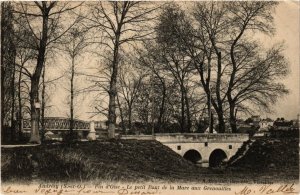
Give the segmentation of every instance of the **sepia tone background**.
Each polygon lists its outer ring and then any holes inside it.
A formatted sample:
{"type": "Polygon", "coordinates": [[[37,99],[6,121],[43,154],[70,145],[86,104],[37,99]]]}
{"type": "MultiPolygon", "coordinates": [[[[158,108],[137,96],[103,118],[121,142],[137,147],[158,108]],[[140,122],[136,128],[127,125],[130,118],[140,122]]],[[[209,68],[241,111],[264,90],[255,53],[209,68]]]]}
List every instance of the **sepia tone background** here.
{"type": "MultiPolygon", "coordinates": [[[[268,48],[275,43],[284,42],[286,48],[284,52],[285,56],[289,61],[290,65],[290,73],[283,81],[283,82],[291,92],[279,100],[273,108],[274,112],[268,114],[258,113],[264,118],[269,117],[275,119],[279,117],[283,117],[289,120],[297,119],[297,115],[300,109],[299,97],[300,95],[300,81],[299,77],[300,73],[299,64],[300,59],[299,54],[299,33],[300,29],[299,22],[299,11],[300,7],[298,1],[280,1],[280,3],[277,7],[274,16],[276,33],[275,31],[275,36],[270,37],[258,33],[254,36],[263,43],[264,47],[268,48]]],[[[48,112],[50,116],[57,116],[66,117],[68,112],[68,108],[66,105],[67,94],[65,90],[60,84],[66,82],[61,79],[56,82],[57,87],[52,92],[50,105],[52,105],[51,109],[48,112]]],[[[80,107],[77,111],[78,118],[85,120],[91,120],[93,108],[92,96],[86,94],[84,98],[79,98],[80,107]]],[[[84,73],[95,74],[94,70],[99,64],[98,59],[86,53],[82,58],[78,67],[82,69],[84,73]]],[[[58,64],[55,66],[48,67],[53,70],[48,75],[49,79],[55,78],[68,68],[67,61],[58,59],[51,63],[58,64]]],[[[78,78],[77,77],[79,86],[84,88],[86,80],[78,78]]],[[[192,6],[192,2],[179,2],[184,7],[192,6]]],[[[92,118],[96,120],[105,120],[105,117],[99,115],[92,118]]]]}
{"type": "MultiPolygon", "coordinates": [[[[274,113],[266,115],[262,113],[262,117],[270,117],[275,118],[283,116],[287,119],[295,119],[300,109],[300,74],[299,63],[300,59],[299,38],[300,27],[299,20],[299,8],[300,10],[299,2],[293,1],[282,1],[276,9],[275,19],[276,31],[275,37],[263,36],[259,34],[254,35],[263,42],[266,48],[277,42],[284,41],[286,46],[285,55],[289,61],[290,65],[290,75],[285,79],[283,81],[287,86],[290,91],[290,94],[280,100],[274,107],[274,113]]],[[[51,108],[48,112],[48,116],[58,116],[67,117],[68,109],[66,105],[67,94],[62,84],[67,81],[64,78],[54,82],[56,83],[56,87],[52,89],[50,102],[51,108]]],[[[91,110],[93,107],[92,96],[86,95],[83,97],[79,98],[77,104],[81,106],[77,111],[78,116],[76,117],[85,120],[91,120],[91,110]]],[[[164,191],[160,194],[234,194],[245,187],[245,184],[240,185],[232,184],[227,185],[234,189],[230,192],[222,191],[203,191],[197,192],[185,191],[181,192],[177,191],[164,191]]],[[[50,80],[60,76],[68,67],[68,62],[65,60],[58,59],[49,62],[55,64],[59,64],[59,67],[55,66],[49,66],[50,71],[47,79],[50,80]]],[[[82,64],[89,64],[83,66],[82,69],[87,73],[93,73],[93,68],[99,65],[98,64],[97,59],[87,54],[88,55],[83,56],[81,60],[82,64]]],[[[29,191],[35,188],[38,184],[31,186],[20,186],[12,184],[17,188],[29,191]]],[[[79,78],[77,82],[79,87],[85,87],[85,79],[81,79],[79,78]]],[[[251,189],[258,191],[262,184],[255,185],[251,184],[251,189]]],[[[95,120],[104,120],[103,116],[96,116],[95,120]]],[[[273,186],[274,188],[281,186],[277,184],[273,186]]],[[[296,191],[300,191],[298,183],[296,191]]],[[[182,5],[190,6],[187,3],[182,3],[182,5]]],[[[213,184],[208,184],[208,186],[213,186],[213,184]]],[[[2,191],[6,186],[2,186],[2,191]]],[[[192,186],[190,183],[186,185],[192,186]]],[[[205,184],[201,184],[203,187],[205,184]]]]}

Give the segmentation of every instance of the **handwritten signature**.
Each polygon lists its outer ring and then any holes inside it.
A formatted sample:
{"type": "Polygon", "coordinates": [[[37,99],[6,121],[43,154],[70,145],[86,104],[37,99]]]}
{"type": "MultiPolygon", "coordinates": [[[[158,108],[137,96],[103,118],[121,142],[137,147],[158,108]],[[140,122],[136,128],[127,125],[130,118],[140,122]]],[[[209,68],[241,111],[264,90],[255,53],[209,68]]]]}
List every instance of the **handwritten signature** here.
{"type": "Polygon", "coordinates": [[[235,192],[235,195],[243,195],[260,194],[272,194],[281,193],[288,194],[299,193],[297,192],[296,192],[294,187],[294,183],[292,184],[286,184],[278,186],[274,186],[273,184],[264,185],[257,190],[250,187],[246,186],[240,191],[239,192],[235,192]]]}
{"type": "Polygon", "coordinates": [[[2,192],[7,193],[12,193],[16,194],[20,193],[24,193],[27,191],[24,190],[14,189],[10,186],[9,186],[2,192]]]}
{"type": "MultiPolygon", "coordinates": [[[[132,190],[130,190],[123,188],[115,192],[116,191],[97,190],[85,189],[85,187],[79,190],[69,189],[57,189],[47,188],[49,189],[38,188],[33,191],[33,194],[53,195],[72,194],[108,194],[127,195],[151,195],[158,194],[157,190],[153,191],[152,190],[148,191],[132,190]]],[[[27,193],[27,191],[23,190],[16,189],[10,186],[9,186],[5,188],[3,192],[6,194],[20,194],[27,193]]]]}
{"type": "Polygon", "coordinates": [[[157,194],[159,193],[155,190],[156,191],[141,191],[137,190],[131,191],[123,188],[121,189],[116,193],[119,195],[129,195],[127,194],[134,195],[152,195],[157,194]]]}
{"type": "MultiPolygon", "coordinates": [[[[48,194],[54,195],[71,194],[112,194],[115,192],[111,191],[95,190],[87,189],[83,188],[79,190],[65,189],[50,189],[52,188],[47,189],[37,188],[32,192],[30,193],[37,194],[50,195],[48,194]]],[[[6,194],[21,194],[28,193],[27,191],[23,190],[16,189],[10,186],[6,187],[3,192],[6,194]]]]}

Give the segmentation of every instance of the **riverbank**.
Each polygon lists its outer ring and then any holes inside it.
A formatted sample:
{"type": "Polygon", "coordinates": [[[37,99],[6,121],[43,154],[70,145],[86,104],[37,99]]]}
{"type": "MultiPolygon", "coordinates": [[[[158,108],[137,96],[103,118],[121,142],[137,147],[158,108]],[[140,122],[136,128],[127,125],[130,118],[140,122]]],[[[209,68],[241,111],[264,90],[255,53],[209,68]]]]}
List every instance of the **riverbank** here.
{"type": "MultiPolygon", "coordinates": [[[[274,151],[270,155],[283,152],[277,147],[276,143],[284,144],[285,155],[289,156],[290,161],[286,161],[286,165],[279,164],[275,166],[258,168],[252,169],[247,158],[258,159],[265,153],[247,154],[238,163],[246,166],[233,166],[226,168],[207,168],[199,167],[192,163],[184,159],[179,155],[167,147],[156,141],[144,140],[100,140],[92,142],[80,142],[69,145],[60,143],[27,147],[1,148],[1,176],[2,182],[21,182],[30,183],[34,181],[55,181],[59,182],[90,181],[109,181],[132,182],[138,183],[148,181],[161,182],[186,182],[209,183],[263,183],[293,181],[298,181],[298,177],[299,171],[298,166],[290,166],[295,164],[298,157],[291,158],[298,149],[297,140],[290,142],[274,142],[269,151],[274,151]]],[[[281,157],[281,161],[287,160],[281,157]]],[[[280,158],[275,157],[278,162],[280,158]]],[[[252,160],[251,164],[256,163],[252,160]]]]}

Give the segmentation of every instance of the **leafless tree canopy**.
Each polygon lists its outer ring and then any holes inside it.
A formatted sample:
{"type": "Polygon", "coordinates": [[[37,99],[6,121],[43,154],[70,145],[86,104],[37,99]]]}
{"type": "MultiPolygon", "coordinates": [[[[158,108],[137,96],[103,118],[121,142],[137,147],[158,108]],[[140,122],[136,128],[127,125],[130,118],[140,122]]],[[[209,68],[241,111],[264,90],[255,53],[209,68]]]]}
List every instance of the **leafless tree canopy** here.
{"type": "Polygon", "coordinates": [[[74,102],[79,93],[89,94],[92,100],[91,111],[95,115],[101,115],[107,118],[109,137],[114,139],[118,121],[124,133],[132,132],[139,129],[146,129],[147,133],[172,131],[189,132],[202,132],[210,123],[210,131],[214,127],[220,134],[228,131],[237,132],[237,119],[243,114],[252,114],[257,111],[272,112],[272,106],[284,95],[288,93],[286,86],[280,82],[289,74],[289,65],[284,53],[284,43],[279,43],[265,47],[254,35],[258,33],[271,37],[275,34],[274,11],[279,2],[261,1],[211,2],[190,2],[185,4],[173,2],[163,3],[156,3],[133,1],[111,2],[68,2],[47,1],[43,2],[2,2],[1,33],[2,48],[1,53],[1,103],[2,123],[15,129],[21,129],[20,121],[27,113],[31,119],[31,142],[40,142],[39,132],[40,116],[43,125],[49,83],[60,82],[60,78],[65,77],[68,81],[67,91],[69,95],[70,130],[72,134],[76,106],[74,102]],[[62,59],[69,63],[69,74],[57,73],[54,78],[49,78],[48,66],[63,66],[62,59]],[[79,89],[76,83],[78,77],[86,79],[85,85],[79,89]],[[84,55],[86,60],[79,60],[84,55]],[[38,106],[42,101],[42,108],[38,106]],[[14,122],[18,119],[19,123],[14,122]]]}

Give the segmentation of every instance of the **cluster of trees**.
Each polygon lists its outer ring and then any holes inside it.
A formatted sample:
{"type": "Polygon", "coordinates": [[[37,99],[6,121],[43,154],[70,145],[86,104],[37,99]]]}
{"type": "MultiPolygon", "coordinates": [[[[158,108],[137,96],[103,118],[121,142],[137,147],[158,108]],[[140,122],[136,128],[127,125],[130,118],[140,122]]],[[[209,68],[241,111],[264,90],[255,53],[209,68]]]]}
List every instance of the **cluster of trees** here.
{"type": "Polygon", "coordinates": [[[2,3],[1,32],[2,50],[1,61],[2,124],[14,124],[16,113],[22,118],[26,106],[31,119],[31,142],[40,142],[39,129],[40,117],[44,118],[45,102],[45,89],[46,59],[52,58],[61,50],[70,61],[69,91],[70,97],[70,135],[73,131],[74,109],[74,99],[77,93],[74,81],[79,74],[85,75],[91,84],[83,92],[97,92],[95,112],[107,116],[109,137],[114,138],[117,121],[121,121],[121,128],[125,132],[139,128],[157,132],[174,131],[186,132],[197,131],[203,124],[203,118],[210,119],[205,123],[218,124],[215,129],[222,134],[226,131],[226,122],[230,124],[232,132],[237,132],[236,120],[239,115],[250,113],[258,109],[269,111],[272,104],[289,91],[278,81],[288,74],[288,64],[283,54],[283,44],[276,44],[266,48],[254,38],[257,33],[272,36],[275,32],[273,15],[278,2],[201,2],[189,3],[184,6],[176,3],[154,4],[143,2],[102,2],[78,3],[54,2],[34,2],[2,3]],[[92,75],[84,74],[76,66],[78,59],[89,46],[101,63],[98,73],[92,75]],[[37,105],[42,98],[41,108],[37,105]],[[27,91],[23,91],[24,85],[27,91]]]}
{"type": "Polygon", "coordinates": [[[45,81],[46,68],[46,59],[54,56],[55,48],[60,42],[75,25],[79,21],[80,17],[76,17],[71,24],[64,21],[64,17],[80,5],[69,5],[68,3],[48,2],[19,2],[17,3],[7,2],[1,4],[2,8],[1,27],[2,54],[1,57],[1,75],[4,81],[1,81],[1,92],[5,99],[10,103],[1,102],[2,114],[2,129],[4,130],[8,123],[7,118],[11,118],[10,124],[11,126],[11,139],[15,141],[15,123],[16,113],[18,116],[19,131],[21,128],[21,120],[25,114],[30,115],[31,121],[31,133],[30,142],[40,143],[39,129],[40,121],[43,121],[45,108],[45,93],[46,83],[52,81],[45,81]],[[6,93],[6,90],[10,90],[12,93],[6,93]],[[18,97],[18,102],[16,102],[16,97],[18,97]],[[9,80],[9,84],[5,83],[9,80]]]}
{"type": "MultiPolygon", "coordinates": [[[[268,112],[273,104],[289,90],[277,80],[283,78],[288,74],[288,63],[283,54],[283,44],[272,45],[268,48],[264,48],[260,42],[252,38],[256,33],[272,36],[275,31],[273,13],[278,2],[233,2],[228,3],[214,2],[201,2],[194,5],[191,11],[186,11],[179,5],[171,3],[162,7],[155,29],[155,35],[153,39],[144,41],[143,47],[138,54],[139,63],[145,69],[149,70],[148,79],[144,79],[146,83],[154,83],[153,78],[155,78],[155,85],[159,85],[158,98],[158,104],[153,101],[154,105],[160,105],[158,109],[153,108],[155,113],[158,113],[156,119],[159,130],[164,116],[169,119],[168,124],[176,121],[181,132],[190,132],[191,128],[195,126],[204,115],[213,120],[216,114],[217,131],[222,133],[226,132],[226,123],[229,123],[232,132],[237,132],[237,126],[236,122],[239,115],[253,113],[257,109],[268,112]],[[175,110],[167,110],[166,99],[175,110]],[[207,111],[203,110],[203,105],[206,106],[207,111]]],[[[155,90],[150,93],[154,96],[155,90]]],[[[136,105],[137,109],[142,105],[136,105]]]]}
{"type": "Polygon", "coordinates": [[[274,31],[272,13],[274,10],[276,3],[270,2],[246,2],[224,3],[211,2],[209,3],[200,3],[196,5],[191,16],[187,16],[179,7],[173,6],[166,8],[165,26],[162,27],[166,36],[161,38],[160,42],[166,41],[166,45],[177,43],[175,47],[181,49],[183,54],[197,71],[201,86],[207,96],[209,107],[212,106],[216,112],[218,119],[218,132],[225,132],[225,118],[229,118],[230,125],[233,133],[237,131],[236,124],[236,120],[238,112],[248,112],[252,106],[267,109],[276,101],[278,97],[287,92],[286,88],[275,80],[284,77],[288,72],[287,63],[282,53],[282,45],[275,45],[266,50],[257,42],[249,37],[255,33],[261,33],[272,34],[274,31]]]}

